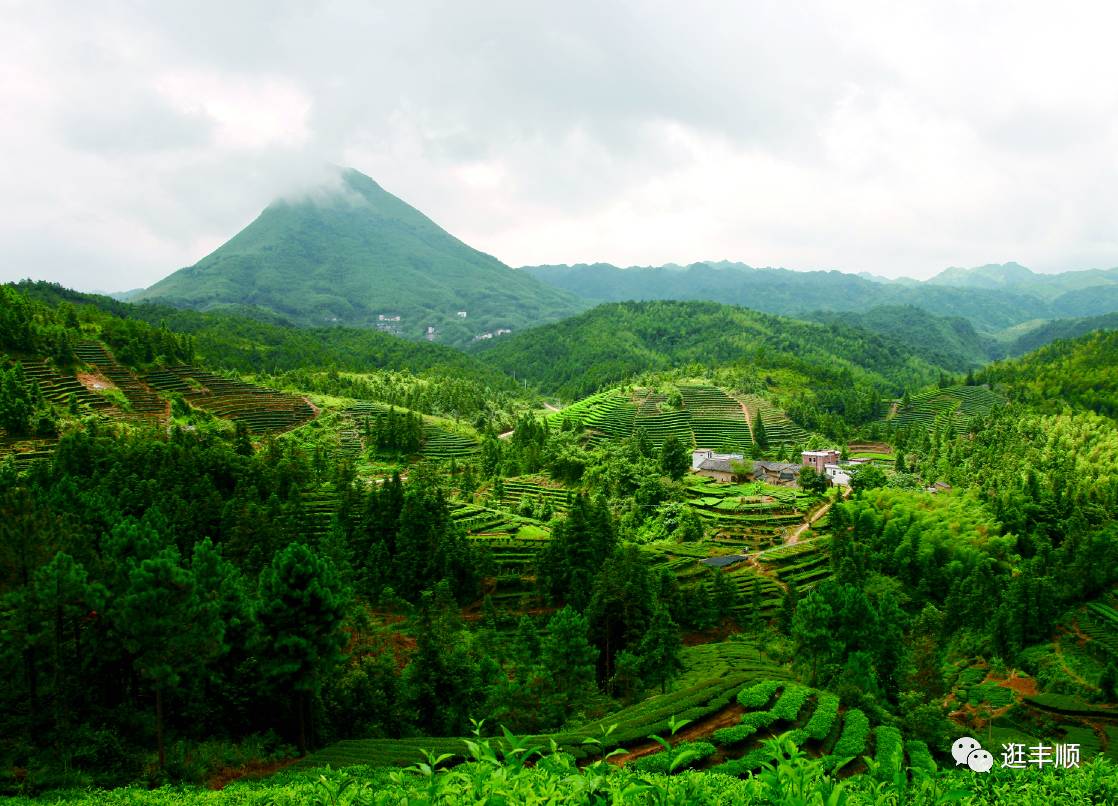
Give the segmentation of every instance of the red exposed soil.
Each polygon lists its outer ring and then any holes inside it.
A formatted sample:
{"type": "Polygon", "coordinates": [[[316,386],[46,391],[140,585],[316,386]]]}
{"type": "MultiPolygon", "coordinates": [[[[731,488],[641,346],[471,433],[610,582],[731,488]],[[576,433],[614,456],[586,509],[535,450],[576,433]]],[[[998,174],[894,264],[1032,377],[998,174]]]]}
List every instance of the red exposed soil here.
{"type": "Polygon", "coordinates": [[[1031,677],[1022,677],[1012,676],[1007,679],[999,683],[999,685],[1008,688],[1021,695],[1028,696],[1035,696],[1038,692],[1036,679],[1031,677]]]}
{"type": "Polygon", "coordinates": [[[1078,618],[1072,622],[1071,630],[1078,640],[1078,645],[1081,649],[1092,639],[1082,631],[1078,623],[1078,618]]]}
{"type": "Polygon", "coordinates": [[[696,631],[685,633],[681,636],[681,640],[684,646],[693,646],[707,644],[726,640],[729,636],[740,632],[740,628],[732,623],[725,623],[717,628],[705,631],[696,631]]]}
{"type": "Polygon", "coordinates": [[[221,790],[231,783],[242,778],[257,779],[269,776],[295,763],[299,759],[285,759],[287,760],[269,762],[261,761],[252,761],[235,768],[231,767],[222,769],[213,774],[206,783],[207,788],[213,790],[221,790]]]}
{"type": "MultiPolygon", "coordinates": [[[[668,740],[670,745],[675,746],[684,741],[691,741],[708,737],[716,730],[738,724],[746,710],[737,703],[732,703],[719,711],[686,726],[668,740]]],[[[662,749],[660,743],[650,741],[633,748],[623,755],[616,756],[609,761],[619,766],[662,749]]]]}
{"type": "MultiPolygon", "coordinates": [[[[890,454],[893,452],[892,448],[889,444],[882,442],[854,442],[848,444],[847,450],[852,453],[863,452],[890,454]]],[[[893,408],[894,414],[896,405],[894,404],[893,408]]]]}
{"type": "Polygon", "coordinates": [[[88,389],[94,391],[118,388],[109,379],[99,373],[82,373],[78,372],[75,376],[78,381],[88,389]]]}
{"type": "MultiPolygon", "coordinates": [[[[509,609],[505,611],[507,615],[514,617],[519,617],[525,615],[536,617],[553,615],[558,609],[554,607],[542,607],[538,606],[521,609],[509,609]]],[[[462,620],[469,622],[473,622],[480,621],[483,617],[483,613],[479,610],[468,610],[462,612],[462,620]]]]}

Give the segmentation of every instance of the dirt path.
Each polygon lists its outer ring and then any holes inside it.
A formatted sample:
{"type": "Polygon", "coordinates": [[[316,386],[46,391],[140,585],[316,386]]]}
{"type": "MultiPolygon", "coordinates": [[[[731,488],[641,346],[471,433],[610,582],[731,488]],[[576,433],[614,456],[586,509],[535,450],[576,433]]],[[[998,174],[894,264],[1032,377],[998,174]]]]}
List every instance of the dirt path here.
{"type": "MultiPolygon", "coordinates": [[[[670,745],[675,746],[684,741],[689,741],[708,737],[716,730],[738,724],[745,709],[735,702],[713,714],[688,725],[668,739],[670,745]]],[[[662,749],[661,745],[653,740],[633,748],[623,755],[616,756],[609,761],[619,766],[662,749]]]]}
{"type": "Polygon", "coordinates": [[[834,502],[831,501],[819,508],[813,513],[785,539],[783,546],[793,545],[799,542],[800,536],[814,523],[829,511],[834,502]]]}
{"type": "Polygon", "coordinates": [[[508,439],[514,432],[514,430],[509,430],[511,431],[504,432],[498,435],[498,439],[508,439]]]}
{"type": "Polygon", "coordinates": [[[1055,654],[1058,658],[1063,670],[1068,676],[1086,689],[1090,690],[1096,687],[1079,675],[1072,669],[1068,665],[1062,649],[1062,644],[1058,637],[1054,642],[1055,654]]]}
{"type": "Polygon", "coordinates": [[[748,408],[745,403],[739,400],[739,405],[745,418],[747,426],[750,432],[751,442],[754,442],[753,427],[753,418],[748,408]]]}
{"type": "Polygon", "coordinates": [[[545,408],[552,412],[558,412],[562,410],[556,407],[546,401],[542,403],[545,408]]]}

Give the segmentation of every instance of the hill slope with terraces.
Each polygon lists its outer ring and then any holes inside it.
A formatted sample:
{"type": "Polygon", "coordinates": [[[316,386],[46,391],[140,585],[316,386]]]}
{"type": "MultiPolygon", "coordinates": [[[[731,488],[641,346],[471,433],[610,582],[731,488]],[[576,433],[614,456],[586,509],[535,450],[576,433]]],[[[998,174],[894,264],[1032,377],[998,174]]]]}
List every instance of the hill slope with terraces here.
{"type": "Polygon", "coordinates": [[[753,430],[758,414],[763,424],[768,446],[801,445],[810,435],[769,400],[758,395],[734,393],[702,379],[683,379],[653,387],[615,387],[585,398],[548,416],[549,423],[556,428],[568,423],[584,430],[591,445],[607,440],[626,438],[642,430],[653,445],[659,446],[670,436],[689,448],[748,453],[754,444],[753,430]]]}
{"type": "MultiPolygon", "coordinates": [[[[308,422],[316,416],[315,408],[304,397],[247,383],[234,377],[224,377],[191,365],[171,364],[138,370],[121,363],[103,342],[86,338],[72,346],[72,363],[62,366],[47,357],[8,357],[9,366],[19,365],[28,383],[36,387],[46,405],[76,417],[89,414],[102,419],[142,426],[166,426],[172,414],[172,397],[178,395],[190,405],[216,417],[244,425],[249,433],[256,435],[278,434],[308,422]]],[[[11,453],[20,463],[47,456],[57,440],[54,436],[0,433],[0,457],[11,453]]]]}

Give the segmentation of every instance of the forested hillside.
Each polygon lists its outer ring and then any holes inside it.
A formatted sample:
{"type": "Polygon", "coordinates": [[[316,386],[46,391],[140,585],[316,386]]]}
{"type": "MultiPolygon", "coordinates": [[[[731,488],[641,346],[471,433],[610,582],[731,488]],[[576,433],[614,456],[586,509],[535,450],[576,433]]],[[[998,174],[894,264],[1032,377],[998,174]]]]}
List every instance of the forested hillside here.
{"type": "Polygon", "coordinates": [[[900,395],[906,387],[918,387],[933,381],[941,372],[895,340],[841,324],[821,325],[710,303],[652,302],[603,305],[572,319],[536,329],[481,348],[476,355],[489,364],[537,386],[540,390],[572,399],[645,372],[688,367],[734,369],[740,374],[735,384],[743,393],[771,391],[798,396],[821,412],[844,415],[852,422],[863,422],[881,415],[880,398],[900,395]]]}
{"type": "Polygon", "coordinates": [[[1006,345],[1006,353],[1011,356],[1022,355],[1037,349],[1058,339],[1071,339],[1098,330],[1118,330],[1118,312],[1099,316],[1078,318],[1059,319],[1038,324],[1015,338],[1006,345]]]}
{"type": "Polygon", "coordinates": [[[1112,794],[1118,739],[1118,427],[1105,407],[1112,356],[1109,334],[1096,334],[956,378],[896,340],[842,323],[810,323],[707,303],[610,304],[466,354],[373,332],[338,328],[303,330],[231,311],[197,313],[81,296],[53,286],[0,287],[0,429],[0,619],[0,789],[65,802],[269,801],[405,802],[594,792],[621,802],[648,796],[692,801],[778,797],[791,781],[813,796],[846,795],[848,803],[935,802],[950,787],[962,803],[996,802],[995,795],[1105,802],[1112,794]],[[1076,745],[1080,768],[978,773],[956,768],[948,749],[962,735],[984,744],[1076,745]],[[559,409],[503,377],[506,369],[547,393],[591,395],[559,409]],[[247,774],[269,774],[292,763],[293,770],[214,793],[146,786],[220,786],[247,774]],[[801,464],[802,449],[829,450],[826,473],[801,464]],[[691,450],[733,453],[705,466],[691,450]]]}
{"type": "Polygon", "coordinates": [[[12,292],[53,305],[67,302],[64,312],[74,306],[90,322],[134,322],[109,327],[140,327],[144,324],[166,328],[188,338],[194,352],[213,367],[245,372],[281,372],[304,368],[331,368],[344,371],[399,370],[449,375],[505,390],[514,385],[508,377],[456,349],[437,344],[412,342],[390,334],[363,328],[300,328],[272,312],[237,309],[204,313],[151,303],[135,304],[120,302],[104,296],[78,293],[47,283],[22,283],[10,286],[12,292]]]}
{"type": "Polygon", "coordinates": [[[1001,357],[1003,348],[988,337],[980,336],[968,320],[957,316],[936,316],[914,305],[877,307],[864,312],[816,312],[804,318],[830,325],[856,327],[891,338],[901,343],[915,355],[936,366],[962,373],[985,364],[993,358],[1001,357]]]}
{"type": "Polygon", "coordinates": [[[1020,358],[994,363],[976,377],[1006,390],[1007,394],[1042,410],[1057,412],[1068,406],[1094,411],[1112,418],[1118,416],[1118,330],[1093,332],[1075,339],[1056,341],[1020,358]]]}

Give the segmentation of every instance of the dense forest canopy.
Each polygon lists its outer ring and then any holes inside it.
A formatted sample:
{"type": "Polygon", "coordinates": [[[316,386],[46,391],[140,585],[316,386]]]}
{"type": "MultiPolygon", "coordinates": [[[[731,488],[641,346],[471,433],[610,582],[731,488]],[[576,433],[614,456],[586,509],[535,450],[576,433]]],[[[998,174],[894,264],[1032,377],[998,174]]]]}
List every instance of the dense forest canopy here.
{"type": "MultiPolygon", "coordinates": [[[[341,326],[303,330],[261,311],[197,311],[125,303],[42,284],[0,286],[0,672],[4,676],[0,787],[8,794],[77,787],[217,781],[232,768],[280,766],[297,757],[305,770],[263,785],[300,788],[321,767],[367,764],[385,802],[414,800],[421,785],[475,794],[490,791],[471,775],[500,770],[517,793],[580,781],[605,793],[638,775],[681,798],[707,798],[714,778],[746,797],[764,797],[768,762],[777,781],[794,773],[822,797],[843,777],[852,802],[875,802],[874,786],[959,787],[979,802],[987,783],[943,769],[958,735],[985,736],[987,748],[1020,741],[1077,744],[1085,763],[1062,778],[990,779],[1059,798],[1068,786],[1105,799],[1118,743],[1118,670],[1111,613],[1118,617],[1118,429],[1112,416],[1113,334],[1100,332],[981,368],[951,362],[982,342],[957,322],[921,316],[931,335],[949,328],[959,339],[939,352],[843,321],[807,322],[709,303],[615,303],[466,352],[341,326]],[[448,755],[428,779],[386,769],[423,761],[422,749],[448,755]],[[834,450],[824,471],[801,466],[801,450],[834,450]],[[705,466],[696,448],[732,453],[705,466]],[[563,408],[539,400],[539,391],[573,401],[563,408]]],[[[359,791],[361,773],[329,773],[318,784],[359,791]]]]}

